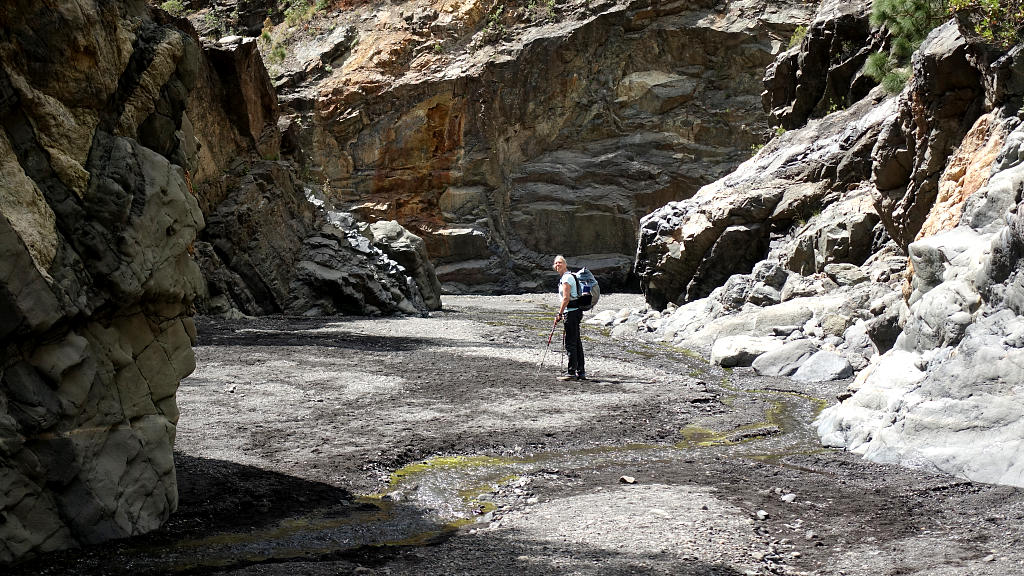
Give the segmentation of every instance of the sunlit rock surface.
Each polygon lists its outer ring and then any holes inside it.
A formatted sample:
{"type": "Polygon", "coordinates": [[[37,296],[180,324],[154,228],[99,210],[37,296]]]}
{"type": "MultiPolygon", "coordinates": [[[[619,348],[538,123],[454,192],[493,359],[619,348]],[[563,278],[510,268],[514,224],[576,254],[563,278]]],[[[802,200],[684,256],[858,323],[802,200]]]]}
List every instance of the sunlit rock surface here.
{"type": "Polygon", "coordinates": [[[814,4],[746,0],[724,4],[707,1],[654,5],[644,2],[570,2],[551,5],[467,1],[359,6],[314,16],[299,32],[287,32],[288,24],[272,22],[262,48],[269,59],[283,58],[270,66],[279,90],[284,118],[309,156],[309,172],[330,190],[330,202],[370,220],[396,220],[422,238],[444,288],[453,291],[523,291],[547,286],[551,255],[565,253],[573,265],[589,265],[610,288],[629,280],[641,216],[672,200],[688,198],[701,186],[722,177],[750,155],[752,146],[763,142],[769,125],[759,99],[764,69],[787,44],[795,27],[809,21],[814,4]]]}

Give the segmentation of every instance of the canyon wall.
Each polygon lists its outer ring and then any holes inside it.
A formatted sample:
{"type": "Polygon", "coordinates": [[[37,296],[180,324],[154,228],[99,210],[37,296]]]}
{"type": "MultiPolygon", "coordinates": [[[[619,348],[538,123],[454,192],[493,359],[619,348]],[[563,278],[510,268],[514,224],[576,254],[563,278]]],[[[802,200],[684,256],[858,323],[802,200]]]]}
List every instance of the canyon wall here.
{"type": "MultiPolygon", "coordinates": [[[[204,289],[203,278],[190,252],[205,220],[183,170],[190,148],[180,133],[164,134],[163,147],[155,146],[149,126],[166,104],[160,89],[173,85],[187,88],[195,82],[194,70],[185,64],[197,48],[181,30],[151,20],[145,2],[63,2],[54,5],[8,1],[0,16],[6,34],[0,44],[0,143],[3,166],[0,170],[0,247],[3,284],[0,288],[0,337],[4,351],[0,405],[0,560],[7,561],[24,555],[145,532],[159,526],[177,506],[172,447],[178,414],[174,395],[179,381],[194,369],[192,303],[204,289]]],[[[165,119],[175,125],[182,118],[172,109],[165,119]]]]}
{"type": "Polygon", "coordinates": [[[759,97],[764,70],[784,48],[796,26],[808,20],[815,6],[800,2],[570,2],[545,8],[533,4],[470,1],[357,6],[338,13],[330,12],[290,29],[287,23],[266,28],[264,54],[283,58],[272,67],[284,115],[304,149],[310,178],[323,183],[329,205],[355,211],[366,220],[396,220],[423,238],[442,284],[450,291],[498,292],[533,291],[550,285],[550,259],[563,252],[573,265],[589,265],[607,286],[625,286],[630,279],[640,217],[667,202],[692,196],[701,186],[731,172],[765,137],[769,125],[759,97]]]}
{"type": "Polygon", "coordinates": [[[753,158],[726,177],[701,189],[692,199],[670,203],[643,219],[636,266],[652,310],[632,325],[615,328],[621,333],[639,333],[708,352],[712,362],[727,366],[751,366],[756,373],[812,381],[856,377],[837,405],[825,410],[816,423],[824,444],[854,451],[876,461],[928,467],[977,481],[1024,485],[1021,403],[1022,360],[1021,229],[1022,192],[1020,107],[1024,98],[1024,70],[1020,46],[1008,51],[988,44],[964,21],[955,18],[933,30],[911,59],[911,76],[900,95],[854,88],[864,79],[851,79],[849,63],[884,45],[884,35],[866,31],[870,2],[822,4],[801,46],[781,56],[766,74],[764,105],[786,127],[753,158]],[[818,52],[828,31],[835,31],[830,47],[865,47],[825,58],[818,52]]]}
{"type": "Polygon", "coordinates": [[[0,7],[0,186],[0,405],[0,563],[37,553],[147,532],[160,526],[177,507],[177,493],[172,448],[179,415],[175,397],[179,381],[194,370],[195,309],[233,314],[288,313],[416,314],[440,307],[439,290],[422,241],[396,224],[374,230],[344,214],[329,212],[300,181],[295,164],[282,156],[276,97],[253,41],[203,42],[185,18],[175,18],[140,1],[78,1],[50,4],[13,0],[0,7]]]}

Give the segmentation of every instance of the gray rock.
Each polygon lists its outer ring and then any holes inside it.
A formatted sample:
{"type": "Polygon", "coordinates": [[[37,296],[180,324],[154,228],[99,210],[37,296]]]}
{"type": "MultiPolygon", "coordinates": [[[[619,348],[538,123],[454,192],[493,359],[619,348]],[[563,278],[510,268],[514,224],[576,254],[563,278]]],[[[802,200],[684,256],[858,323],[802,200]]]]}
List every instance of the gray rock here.
{"type": "Polygon", "coordinates": [[[424,241],[408,231],[395,221],[381,221],[370,225],[375,245],[405,268],[406,272],[414,279],[426,305],[429,310],[439,310],[441,306],[441,287],[427,253],[424,241]]]}
{"type": "Polygon", "coordinates": [[[755,372],[760,375],[771,376],[790,376],[797,372],[798,368],[818,351],[818,347],[808,340],[799,340],[787,343],[777,350],[771,351],[759,356],[753,361],[752,366],[755,372]]]}
{"type": "Polygon", "coordinates": [[[780,340],[770,337],[731,336],[717,339],[712,347],[710,362],[725,367],[750,366],[755,359],[763,354],[780,348],[783,344],[780,340]]]}
{"type": "Polygon", "coordinates": [[[827,276],[841,286],[850,286],[868,281],[868,275],[858,266],[850,264],[837,264],[833,263],[825,266],[824,271],[827,276]]]}
{"type": "Polygon", "coordinates": [[[806,382],[822,382],[847,378],[853,375],[853,369],[848,360],[835,353],[826,351],[818,351],[807,359],[791,377],[796,380],[806,382]]]}
{"type": "Polygon", "coordinates": [[[871,312],[875,315],[865,322],[865,331],[878,353],[885,353],[893,347],[902,330],[899,323],[902,300],[897,292],[872,304],[871,312]]]}
{"type": "Polygon", "coordinates": [[[184,111],[199,51],[191,36],[152,22],[106,18],[106,9],[86,1],[72,10],[52,10],[44,6],[25,7],[9,14],[9,33],[0,40],[3,63],[0,84],[7,130],[0,137],[0,297],[0,341],[6,352],[0,376],[0,563],[9,563],[23,556],[143,533],[157,528],[178,506],[172,447],[179,414],[174,397],[180,380],[194,370],[192,304],[205,285],[190,251],[205,221],[184,169],[196,161],[184,111]],[[109,50],[127,36],[136,38],[126,51],[109,50]],[[125,67],[136,49],[145,65],[125,67]],[[85,62],[74,58],[83,52],[95,56],[85,62]],[[137,26],[152,32],[136,36],[137,26]]]}

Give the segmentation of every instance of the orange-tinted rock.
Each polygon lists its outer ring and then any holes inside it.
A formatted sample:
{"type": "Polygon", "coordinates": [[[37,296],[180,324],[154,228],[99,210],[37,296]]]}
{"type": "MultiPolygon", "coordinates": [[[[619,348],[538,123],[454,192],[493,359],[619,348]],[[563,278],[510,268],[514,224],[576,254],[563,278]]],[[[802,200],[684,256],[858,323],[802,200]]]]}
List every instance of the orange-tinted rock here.
{"type": "Polygon", "coordinates": [[[943,174],[939,181],[939,191],[934,205],[916,238],[918,240],[958,226],[966,200],[987,183],[994,163],[1003,145],[1005,136],[1003,123],[996,123],[995,114],[991,113],[980,117],[964,138],[956,153],[951,157],[943,174]]]}

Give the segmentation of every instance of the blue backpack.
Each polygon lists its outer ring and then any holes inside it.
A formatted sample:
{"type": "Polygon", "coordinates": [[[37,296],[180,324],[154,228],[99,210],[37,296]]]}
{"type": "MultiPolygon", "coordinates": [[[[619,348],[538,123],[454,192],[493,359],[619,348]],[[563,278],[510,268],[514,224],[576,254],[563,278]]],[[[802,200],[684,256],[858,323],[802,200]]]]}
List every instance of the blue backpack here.
{"type": "Polygon", "coordinates": [[[578,308],[584,311],[588,311],[597,305],[600,294],[600,290],[598,282],[595,276],[587,268],[582,268],[578,272],[572,273],[576,283],[577,293],[581,296],[570,301],[568,306],[578,308]]]}

